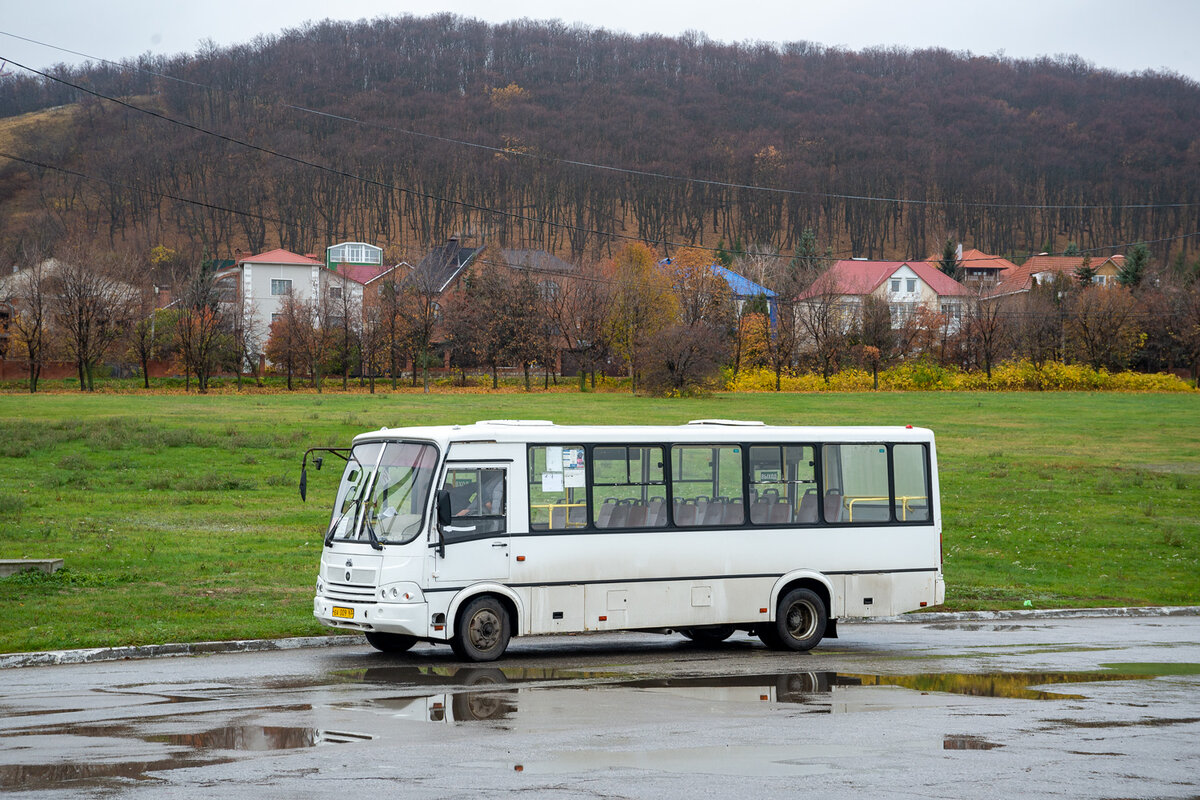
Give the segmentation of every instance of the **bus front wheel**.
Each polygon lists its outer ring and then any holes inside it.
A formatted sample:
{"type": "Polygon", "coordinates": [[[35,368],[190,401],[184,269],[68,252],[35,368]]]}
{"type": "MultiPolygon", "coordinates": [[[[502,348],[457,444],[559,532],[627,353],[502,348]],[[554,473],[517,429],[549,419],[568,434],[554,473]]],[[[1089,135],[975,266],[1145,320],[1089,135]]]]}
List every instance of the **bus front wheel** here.
{"type": "Polygon", "coordinates": [[[451,645],[457,655],[464,659],[476,662],[494,661],[503,654],[511,637],[511,624],[508,613],[500,602],[492,596],[481,596],[470,601],[460,614],[451,645]]]}
{"type": "Polygon", "coordinates": [[[824,636],[828,618],[824,602],[814,591],[804,588],[796,588],[784,595],[778,606],[773,636],[768,638],[778,641],[782,649],[797,651],[807,651],[816,646],[824,636]]]}

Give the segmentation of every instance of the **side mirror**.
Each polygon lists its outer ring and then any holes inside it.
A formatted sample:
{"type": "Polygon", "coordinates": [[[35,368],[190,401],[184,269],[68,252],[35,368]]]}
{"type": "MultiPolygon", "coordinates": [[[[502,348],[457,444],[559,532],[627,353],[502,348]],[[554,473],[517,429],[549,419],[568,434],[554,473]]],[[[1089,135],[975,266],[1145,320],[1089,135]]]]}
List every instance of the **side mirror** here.
{"type": "Polygon", "coordinates": [[[306,501],[306,495],[307,481],[306,468],[302,468],[299,486],[299,490],[302,501],[306,501]]]}
{"type": "Polygon", "coordinates": [[[442,526],[449,526],[453,521],[450,492],[447,490],[439,490],[436,497],[437,515],[438,522],[442,526]]]}

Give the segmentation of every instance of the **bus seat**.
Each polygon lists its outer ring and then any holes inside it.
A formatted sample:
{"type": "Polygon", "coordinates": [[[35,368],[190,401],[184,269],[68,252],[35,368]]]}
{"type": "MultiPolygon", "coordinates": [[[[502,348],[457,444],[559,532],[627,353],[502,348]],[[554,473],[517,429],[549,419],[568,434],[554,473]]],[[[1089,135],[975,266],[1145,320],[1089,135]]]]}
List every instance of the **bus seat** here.
{"type": "Polygon", "coordinates": [[[647,506],[646,527],[660,527],[666,525],[665,512],[665,501],[661,498],[652,498],[647,506]]]}
{"type": "Polygon", "coordinates": [[[606,528],[611,527],[610,522],[613,511],[617,505],[616,500],[612,498],[608,498],[600,507],[596,523],[597,528],[606,528]]]}
{"type": "Polygon", "coordinates": [[[842,521],[843,501],[843,496],[837,489],[831,489],[826,492],[824,503],[824,508],[825,520],[832,523],[842,521]]]}
{"type": "Polygon", "coordinates": [[[639,500],[635,500],[629,511],[625,526],[631,528],[640,528],[645,526],[647,517],[648,508],[644,501],[639,500]]]}
{"type": "Polygon", "coordinates": [[[616,505],[609,521],[608,528],[622,528],[627,527],[627,522],[632,506],[626,502],[621,502],[616,505]]]}
{"type": "Polygon", "coordinates": [[[724,512],[725,503],[720,500],[714,500],[707,503],[702,520],[699,524],[706,525],[717,525],[721,524],[724,512]]]}
{"type": "Polygon", "coordinates": [[[817,499],[816,489],[807,489],[801,499],[796,521],[801,524],[815,524],[818,522],[817,499]]]}
{"type": "Polygon", "coordinates": [[[550,520],[549,529],[560,529],[566,527],[566,513],[567,509],[563,506],[555,505],[550,507],[550,520]]]}
{"type": "MultiPolygon", "coordinates": [[[[768,521],[772,524],[787,524],[792,522],[790,505],[785,498],[779,498],[777,502],[770,504],[768,515],[768,521]]],[[[815,505],[813,510],[815,511],[815,505]]]]}
{"type": "Polygon", "coordinates": [[[745,521],[745,516],[744,505],[741,499],[737,498],[725,503],[721,520],[721,524],[726,525],[742,525],[745,521]]]}
{"type": "Polygon", "coordinates": [[[698,507],[695,502],[682,501],[676,504],[675,511],[675,520],[677,525],[682,526],[693,526],[697,524],[697,517],[698,507]]]}
{"type": "Polygon", "coordinates": [[[769,502],[761,498],[754,501],[751,505],[751,522],[755,524],[766,524],[771,521],[770,517],[772,508],[776,504],[773,502],[769,502]]]}

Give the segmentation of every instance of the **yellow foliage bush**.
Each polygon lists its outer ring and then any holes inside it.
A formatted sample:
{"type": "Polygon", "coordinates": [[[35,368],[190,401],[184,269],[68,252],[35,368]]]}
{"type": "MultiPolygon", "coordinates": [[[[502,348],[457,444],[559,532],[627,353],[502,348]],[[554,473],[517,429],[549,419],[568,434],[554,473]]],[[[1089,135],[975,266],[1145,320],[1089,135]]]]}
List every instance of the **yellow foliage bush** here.
{"type": "MultiPolygon", "coordinates": [[[[984,371],[967,371],[920,361],[907,363],[879,372],[880,390],[897,391],[1111,391],[1134,392],[1186,392],[1195,390],[1189,383],[1174,375],[1161,373],[1113,372],[1084,365],[1047,362],[1038,366],[1026,360],[1002,362],[993,367],[991,380],[984,371]]],[[[857,369],[847,369],[834,374],[827,384],[819,374],[783,374],[780,391],[797,392],[871,391],[873,384],[871,373],[857,369]]],[[[728,381],[726,389],[733,392],[769,392],[775,390],[775,374],[769,368],[744,369],[728,381]]]]}

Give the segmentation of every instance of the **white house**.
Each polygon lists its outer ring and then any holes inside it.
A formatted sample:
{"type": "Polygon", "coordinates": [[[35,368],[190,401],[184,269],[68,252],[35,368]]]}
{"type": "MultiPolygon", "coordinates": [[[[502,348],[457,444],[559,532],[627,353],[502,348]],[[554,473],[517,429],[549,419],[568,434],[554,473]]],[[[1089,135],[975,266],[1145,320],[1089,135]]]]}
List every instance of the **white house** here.
{"type": "Polygon", "coordinates": [[[322,261],[280,249],[240,259],[235,266],[220,271],[216,277],[224,302],[235,304],[246,331],[254,331],[259,340],[255,348],[261,353],[264,349],[271,322],[279,318],[285,298],[290,295],[302,302],[316,301],[329,303],[330,312],[336,316],[346,298],[356,308],[361,308],[363,297],[363,284],[353,278],[331,269],[322,261]]]}

